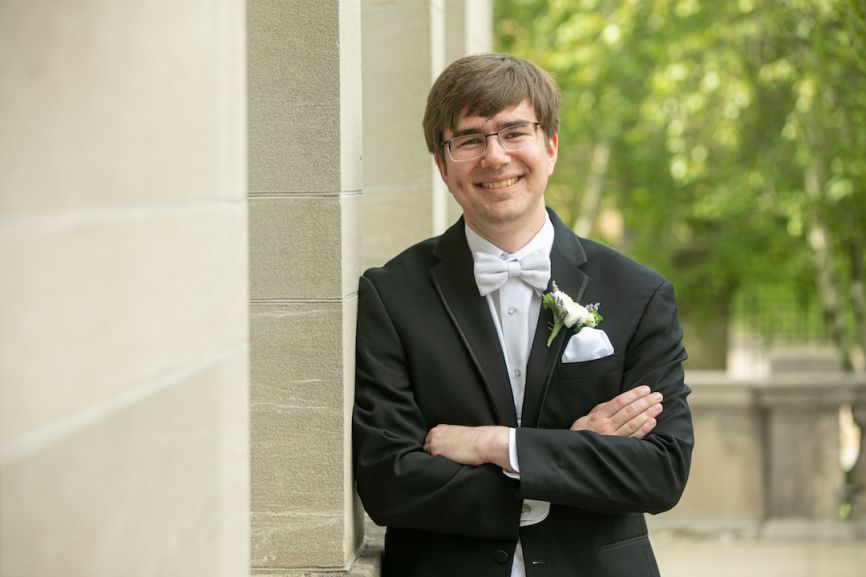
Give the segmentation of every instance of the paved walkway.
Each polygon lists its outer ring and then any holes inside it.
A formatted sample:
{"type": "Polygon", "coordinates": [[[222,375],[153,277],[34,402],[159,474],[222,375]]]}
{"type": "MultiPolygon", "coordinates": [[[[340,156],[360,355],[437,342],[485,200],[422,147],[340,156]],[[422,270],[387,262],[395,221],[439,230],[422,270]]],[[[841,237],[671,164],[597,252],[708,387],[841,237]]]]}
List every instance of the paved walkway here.
{"type": "Polygon", "coordinates": [[[801,539],[742,539],[719,536],[702,538],[694,537],[673,537],[669,535],[650,534],[662,577],[866,577],[866,541],[812,542],[801,539]]]}
{"type": "Polygon", "coordinates": [[[720,532],[691,535],[650,528],[650,537],[663,577],[866,577],[866,539],[826,535],[811,540],[801,536],[790,536],[766,537],[720,532]]]}

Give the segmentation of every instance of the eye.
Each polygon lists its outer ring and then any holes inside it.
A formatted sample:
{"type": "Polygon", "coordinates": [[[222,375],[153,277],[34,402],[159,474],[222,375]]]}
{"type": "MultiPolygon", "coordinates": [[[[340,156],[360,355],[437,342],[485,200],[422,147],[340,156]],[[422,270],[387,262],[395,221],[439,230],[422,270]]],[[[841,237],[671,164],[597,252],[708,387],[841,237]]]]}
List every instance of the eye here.
{"type": "Polygon", "coordinates": [[[532,136],[531,124],[521,124],[515,126],[507,127],[500,132],[500,137],[506,140],[513,141],[518,141],[532,136]]]}
{"type": "Polygon", "coordinates": [[[452,147],[464,149],[483,146],[484,138],[481,134],[461,136],[452,140],[452,147]]]}

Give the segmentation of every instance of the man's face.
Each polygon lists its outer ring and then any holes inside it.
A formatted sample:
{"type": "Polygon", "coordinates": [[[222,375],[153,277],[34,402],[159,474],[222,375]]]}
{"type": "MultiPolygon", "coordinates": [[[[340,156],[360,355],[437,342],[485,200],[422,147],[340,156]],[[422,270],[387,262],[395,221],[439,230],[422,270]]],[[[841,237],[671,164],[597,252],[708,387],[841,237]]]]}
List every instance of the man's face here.
{"type": "MultiPolygon", "coordinates": [[[[445,148],[435,156],[437,166],[444,181],[457,202],[463,209],[465,219],[474,230],[482,232],[493,229],[530,227],[538,225],[544,214],[544,193],[548,178],[552,174],[557,158],[557,135],[546,140],[542,127],[537,127],[533,142],[524,148],[514,151],[504,149],[495,136],[488,137],[485,155],[475,160],[454,162],[445,148]]],[[[536,114],[527,100],[514,107],[505,109],[491,117],[461,116],[454,131],[445,130],[444,140],[469,131],[489,134],[509,125],[521,122],[537,122],[536,114]]]]}

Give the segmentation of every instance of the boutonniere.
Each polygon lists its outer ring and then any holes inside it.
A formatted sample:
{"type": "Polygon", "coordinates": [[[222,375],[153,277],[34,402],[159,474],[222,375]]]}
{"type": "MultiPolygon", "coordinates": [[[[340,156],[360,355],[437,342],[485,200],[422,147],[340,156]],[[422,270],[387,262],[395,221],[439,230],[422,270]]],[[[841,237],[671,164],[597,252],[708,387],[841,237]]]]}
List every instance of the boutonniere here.
{"type": "Polygon", "coordinates": [[[548,349],[563,326],[570,328],[575,328],[575,332],[579,332],[584,327],[595,327],[604,319],[598,312],[599,303],[589,304],[585,306],[575,303],[571,297],[558,289],[554,281],[552,284],[553,290],[543,294],[543,307],[553,312],[554,322],[547,343],[548,349]]]}

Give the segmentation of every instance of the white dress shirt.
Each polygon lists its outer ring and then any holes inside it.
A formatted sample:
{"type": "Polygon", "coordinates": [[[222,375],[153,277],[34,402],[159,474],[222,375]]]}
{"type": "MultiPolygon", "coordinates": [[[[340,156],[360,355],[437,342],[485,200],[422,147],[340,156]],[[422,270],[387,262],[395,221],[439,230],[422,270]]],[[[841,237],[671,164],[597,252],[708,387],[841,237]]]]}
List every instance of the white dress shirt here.
{"type": "MultiPolygon", "coordinates": [[[[541,293],[516,277],[512,277],[500,288],[485,296],[500,342],[506,362],[519,426],[521,422],[527,363],[541,307],[541,293]]],[[[472,253],[482,252],[496,256],[507,262],[519,259],[533,251],[540,251],[549,256],[554,238],[553,226],[548,215],[540,231],[523,247],[514,253],[507,253],[474,232],[469,226],[465,227],[467,242],[472,253]]],[[[520,526],[532,525],[545,519],[549,512],[550,503],[528,499],[523,502],[520,526]]],[[[519,478],[519,465],[517,458],[515,429],[509,429],[509,460],[511,466],[518,474],[507,473],[510,477],[519,478]]],[[[518,540],[510,577],[525,577],[522,547],[518,540]]]]}

